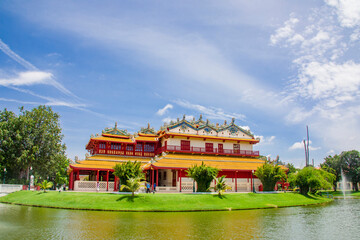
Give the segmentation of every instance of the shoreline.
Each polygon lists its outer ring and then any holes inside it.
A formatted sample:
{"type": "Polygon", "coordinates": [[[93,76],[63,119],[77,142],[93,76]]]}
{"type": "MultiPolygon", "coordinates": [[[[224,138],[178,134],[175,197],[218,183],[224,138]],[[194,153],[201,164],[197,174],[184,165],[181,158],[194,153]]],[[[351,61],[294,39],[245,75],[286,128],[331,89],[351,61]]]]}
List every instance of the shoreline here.
{"type": "Polygon", "coordinates": [[[128,212],[193,212],[216,211],[234,211],[249,210],[268,209],[317,205],[331,203],[333,199],[315,196],[305,196],[295,193],[266,194],[257,195],[252,193],[244,194],[226,194],[220,197],[218,195],[176,194],[142,194],[133,197],[126,195],[119,196],[114,194],[88,193],[74,193],[70,192],[64,193],[49,192],[45,193],[41,192],[33,192],[22,191],[10,194],[0,198],[0,203],[18,205],[22,206],[37,207],[72,210],[91,211],[128,212]]]}

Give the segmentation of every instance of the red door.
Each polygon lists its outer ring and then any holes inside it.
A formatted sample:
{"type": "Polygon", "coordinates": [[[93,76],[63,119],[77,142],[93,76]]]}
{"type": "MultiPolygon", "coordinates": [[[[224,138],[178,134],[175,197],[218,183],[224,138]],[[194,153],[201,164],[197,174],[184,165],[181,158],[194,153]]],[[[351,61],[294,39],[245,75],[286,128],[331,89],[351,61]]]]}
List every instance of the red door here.
{"type": "Polygon", "coordinates": [[[223,153],[223,144],[218,144],[218,151],[219,153],[223,153]]]}
{"type": "Polygon", "coordinates": [[[181,150],[190,151],[190,141],[182,140],[181,141],[181,150]]]}
{"type": "Polygon", "coordinates": [[[213,143],[207,143],[205,144],[206,152],[213,152],[213,143]]]}

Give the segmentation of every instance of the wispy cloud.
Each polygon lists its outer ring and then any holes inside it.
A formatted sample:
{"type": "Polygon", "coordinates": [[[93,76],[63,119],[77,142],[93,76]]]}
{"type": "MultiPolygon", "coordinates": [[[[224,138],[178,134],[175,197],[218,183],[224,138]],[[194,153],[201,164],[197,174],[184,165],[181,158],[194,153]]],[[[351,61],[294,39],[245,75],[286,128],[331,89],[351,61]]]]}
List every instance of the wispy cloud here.
{"type": "Polygon", "coordinates": [[[2,51],[11,58],[18,63],[24,67],[29,70],[37,70],[37,68],[33,65],[24,59],[22,58],[17,54],[11,50],[7,44],[5,44],[0,38],[0,50],[2,51]]]}
{"type": "Polygon", "coordinates": [[[184,108],[185,108],[197,111],[200,114],[204,114],[205,117],[212,119],[222,119],[220,120],[235,118],[241,120],[245,120],[245,115],[237,113],[229,113],[220,108],[211,107],[207,107],[202,105],[191,103],[185,100],[175,100],[174,103],[184,108]]]}
{"type": "Polygon", "coordinates": [[[159,109],[156,114],[161,116],[165,114],[167,111],[168,110],[173,108],[173,105],[172,104],[168,104],[163,108],[159,109]]]}
{"type": "MultiPolygon", "coordinates": [[[[51,85],[63,93],[74,98],[79,98],[75,95],[56,80],[52,74],[48,72],[41,71],[32,64],[21,57],[13,51],[12,51],[8,45],[6,45],[0,38],[0,50],[4,52],[8,56],[15,61],[30,71],[18,73],[20,78],[14,79],[7,79],[7,81],[3,79],[3,83],[7,83],[12,82],[13,85],[16,85],[16,82],[19,85],[27,85],[26,82],[29,84],[46,84],[51,85]]],[[[5,84],[2,85],[5,86],[5,84]]]]}

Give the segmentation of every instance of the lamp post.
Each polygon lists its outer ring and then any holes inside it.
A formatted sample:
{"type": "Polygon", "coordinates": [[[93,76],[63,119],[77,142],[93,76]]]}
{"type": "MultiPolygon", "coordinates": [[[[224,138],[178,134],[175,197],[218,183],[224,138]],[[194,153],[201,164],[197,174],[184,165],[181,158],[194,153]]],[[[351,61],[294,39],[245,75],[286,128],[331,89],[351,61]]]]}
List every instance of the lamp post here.
{"type": "Polygon", "coordinates": [[[254,174],[254,170],[250,171],[252,172],[252,187],[253,193],[255,193],[254,180],[253,176],[254,174]]]}
{"type": "Polygon", "coordinates": [[[32,171],[32,167],[30,167],[29,172],[29,185],[28,190],[30,190],[31,186],[31,177],[32,171]]]}
{"type": "Polygon", "coordinates": [[[5,184],[5,176],[7,171],[5,167],[4,169],[4,175],[3,180],[3,184],[5,184]]]}

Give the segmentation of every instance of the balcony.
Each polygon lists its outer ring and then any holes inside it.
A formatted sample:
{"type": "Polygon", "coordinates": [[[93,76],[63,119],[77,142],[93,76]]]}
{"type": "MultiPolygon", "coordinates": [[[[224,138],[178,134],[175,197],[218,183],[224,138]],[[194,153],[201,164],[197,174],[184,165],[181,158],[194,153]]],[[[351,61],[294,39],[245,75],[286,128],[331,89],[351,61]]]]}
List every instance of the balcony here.
{"type": "Polygon", "coordinates": [[[259,151],[245,150],[222,149],[214,148],[197,147],[187,146],[182,146],[168,145],[157,149],[157,154],[159,154],[163,152],[168,152],[189,153],[201,154],[220,155],[241,156],[252,157],[258,157],[259,155],[259,151]]]}
{"type": "Polygon", "coordinates": [[[92,152],[91,153],[92,155],[97,154],[117,155],[128,156],[132,156],[149,157],[154,157],[156,153],[152,152],[135,151],[133,150],[129,151],[123,150],[102,149],[99,149],[92,152]]]}

